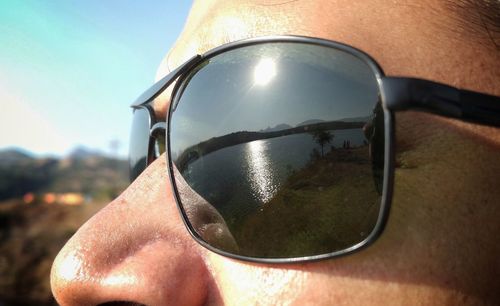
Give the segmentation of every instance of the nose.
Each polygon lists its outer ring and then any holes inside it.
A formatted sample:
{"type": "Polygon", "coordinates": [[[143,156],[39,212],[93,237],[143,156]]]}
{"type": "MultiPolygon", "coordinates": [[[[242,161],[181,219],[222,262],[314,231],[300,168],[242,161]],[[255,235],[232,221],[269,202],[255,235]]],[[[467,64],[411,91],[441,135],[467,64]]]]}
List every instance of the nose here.
{"type": "Polygon", "coordinates": [[[118,198],[109,204],[78,230],[56,257],[51,273],[51,283],[53,294],[60,305],[138,304],[143,305],[204,305],[208,297],[209,274],[203,259],[201,247],[194,242],[187,232],[176,208],[166,174],[165,157],[160,157],[118,198]]]}

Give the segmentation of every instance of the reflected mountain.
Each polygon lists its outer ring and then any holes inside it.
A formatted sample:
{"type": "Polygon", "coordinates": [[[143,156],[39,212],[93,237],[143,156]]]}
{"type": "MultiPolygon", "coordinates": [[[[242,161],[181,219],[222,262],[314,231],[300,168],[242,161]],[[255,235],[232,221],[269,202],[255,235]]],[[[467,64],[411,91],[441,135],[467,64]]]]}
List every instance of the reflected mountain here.
{"type": "Polygon", "coordinates": [[[370,116],[361,118],[345,119],[330,121],[324,121],[316,119],[307,120],[293,127],[287,124],[280,124],[272,128],[268,128],[259,132],[247,131],[240,131],[225,135],[212,138],[189,147],[180,154],[174,162],[181,173],[185,170],[188,165],[204,155],[229,147],[258,140],[268,139],[273,138],[303,133],[314,133],[318,131],[327,131],[357,129],[362,129],[370,119],[370,116]]]}
{"type": "Polygon", "coordinates": [[[284,130],[292,128],[293,127],[287,124],[279,124],[274,127],[273,128],[269,127],[264,130],[260,130],[259,132],[271,132],[284,130]]]}
{"type": "MultiPolygon", "coordinates": [[[[314,124],[326,122],[324,120],[316,119],[309,119],[311,120],[307,120],[296,125],[299,126],[305,126],[314,124]]],[[[338,121],[342,121],[340,120],[335,120],[338,121]]]]}

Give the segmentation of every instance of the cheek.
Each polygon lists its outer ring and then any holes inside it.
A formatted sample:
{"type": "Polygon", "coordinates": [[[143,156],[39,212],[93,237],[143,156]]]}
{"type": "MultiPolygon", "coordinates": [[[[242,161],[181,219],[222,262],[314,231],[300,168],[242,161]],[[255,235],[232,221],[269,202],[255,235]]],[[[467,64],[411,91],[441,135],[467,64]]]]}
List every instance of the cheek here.
{"type": "Polygon", "coordinates": [[[438,286],[435,287],[424,282],[410,281],[404,278],[410,267],[397,264],[398,258],[389,257],[383,249],[375,247],[363,252],[333,260],[293,266],[264,266],[245,263],[225,259],[213,254],[208,256],[209,270],[218,285],[218,290],[222,295],[221,300],[230,305],[366,305],[368,300],[371,305],[404,305],[409,300],[419,300],[428,305],[442,305],[452,300],[451,294],[438,286]]]}
{"type": "Polygon", "coordinates": [[[499,136],[498,129],[478,127],[469,124],[461,123],[435,116],[416,112],[405,112],[397,115],[396,140],[396,190],[400,189],[405,191],[409,196],[421,197],[420,200],[426,202],[438,202],[442,208],[449,209],[444,204],[456,201],[474,203],[477,197],[493,197],[498,195],[490,191],[494,190],[500,176],[500,160],[498,156],[500,146],[496,141],[499,136]],[[490,134],[486,131],[496,132],[490,134]]]}
{"type": "Polygon", "coordinates": [[[494,269],[491,264],[497,262],[496,255],[500,252],[500,248],[495,241],[500,227],[498,222],[500,215],[497,205],[500,201],[500,194],[497,190],[500,179],[500,169],[499,148],[486,140],[487,134],[479,138],[455,125],[452,121],[425,114],[414,112],[397,114],[397,146],[394,194],[391,212],[386,230],[381,239],[388,250],[392,248],[394,252],[405,253],[416,263],[421,263],[419,268],[415,267],[414,278],[429,280],[441,286],[454,282],[457,288],[463,291],[481,295],[490,281],[495,281],[491,277],[494,269]],[[440,271],[440,276],[436,275],[431,271],[440,271]],[[477,250],[490,250],[486,252],[477,250]]]}
{"type": "Polygon", "coordinates": [[[405,283],[401,275],[407,273],[395,267],[396,258],[387,256],[387,252],[382,248],[375,247],[348,256],[332,260],[293,265],[261,265],[241,262],[228,259],[212,253],[207,254],[206,258],[208,268],[218,286],[218,290],[222,295],[221,299],[228,304],[235,305],[260,305],[263,300],[265,305],[366,305],[366,301],[370,301],[370,305],[400,305],[404,303],[400,294],[402,290],[407,290],[409,299],[415,299],[426,286],[421,286],[405,283]],[[390,278],[387,273],[392,270],[390,278]]]}
{"type": "Polygon", "coordinates": [[[240,305],[252,305],[259,301],[266,301],[265,304],[273,305],[285,305],[291,301],[295,301],[306,289],[310,279],[307,274],[293,269],[284,269],[279,266],[270,266],[250,264],[228,259],[213,253],[208,253],[207,258],[209,270],[212,274],[218,286],[219,291],[223,294],[222,299],[229,304],[240,305]]]}

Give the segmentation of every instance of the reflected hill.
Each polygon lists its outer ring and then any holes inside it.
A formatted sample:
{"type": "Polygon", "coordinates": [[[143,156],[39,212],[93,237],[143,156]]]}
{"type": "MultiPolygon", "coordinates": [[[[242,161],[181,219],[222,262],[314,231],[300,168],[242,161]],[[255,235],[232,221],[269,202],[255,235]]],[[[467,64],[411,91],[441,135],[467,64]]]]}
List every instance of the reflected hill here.
{"type": "Polygon", "coordinates": [[[208,154],[228,147],[259,140],[267,139],[297,134],[304,133],[313,133],[319,131],[346,130],[349,129],[362,129],[371,117],[362,118],[344,119],[332,121],[324,121],[313,119],[305,121],[294,127],[287,124],[280,124],[273,128],[269,128],[257,132],[249,131],[240,131],[218,137],[214,137],[210,139],[189,147],[182,152],[175,161],[176,165],[181,172],[191,163],[201,157],[208,154]]]}

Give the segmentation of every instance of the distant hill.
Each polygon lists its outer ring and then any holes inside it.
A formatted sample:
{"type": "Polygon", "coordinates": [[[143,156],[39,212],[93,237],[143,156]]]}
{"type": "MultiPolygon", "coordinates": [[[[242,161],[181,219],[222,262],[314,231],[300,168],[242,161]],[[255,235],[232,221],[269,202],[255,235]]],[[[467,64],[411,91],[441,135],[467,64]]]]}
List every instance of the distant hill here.
{"type": "Polygon", "coordinates": [[[68,157],[72,159],[84,159],[94,157],[100,157],[105,155],[101,152],[96,150],[92,150],[83,146],[79,146],[75,148],[69,153],[68,157]]]}
{"type": "Polygon", "coordinates": [[[60,193],[69,192],[75,192],[94,197],[111,197],[120,192],[128,185],[128,161],[111,158],[84,148],[79,148],[67,157],[62,159],[56,158],[36,158],[25,152],[12,149],[0,151],[0,201],[20,197],[29,192],[37,194],[52,192],[60,193]]]}
{"type": "MultiPolygon", "coordinates": [[[[364,117],[360,117],[344,118],[335,120],[335,121],[339,122],[367,122],[370,120],[370,116],[366,116],[364,117]]],[[[315,124],[319,123],[326,122],[326,121],[319,119],[309,119],[311,120],[307,120],[298,124],[297,123],[297,127],[302,126],[315,124]]]]}
{"type": "Polygon", "coordinates": [[[297,127],[302,126],[314,124],[319,123],[325,122],[324,120],[318,119],[309,119],[311,120],[307,120],[296,125],[297,127]]]}
{"type": "Polygon", "coordinates": [[[271,132],[284,130],[292,128],[293,127],[287,124],[279,124],[274,127],[273,128],[269,127],[264,130],[259,131],[261,132],[271,132]]]}
{"type": "Polygon", "coordinates": [[[0,166],[5,165],[3,164],[17,163],[25,161],[33,160],[33,156],[28,152],[24,150],[16,148],[10,148],[0,151],[0,166]]]}
{"type": "Polygon", "coordinates": [[[366,122],[370,121],[371,116],[366,116],[364,117],[359,117],[345,118],[337,120],[337,121],[348,122],[366,122]]]}

